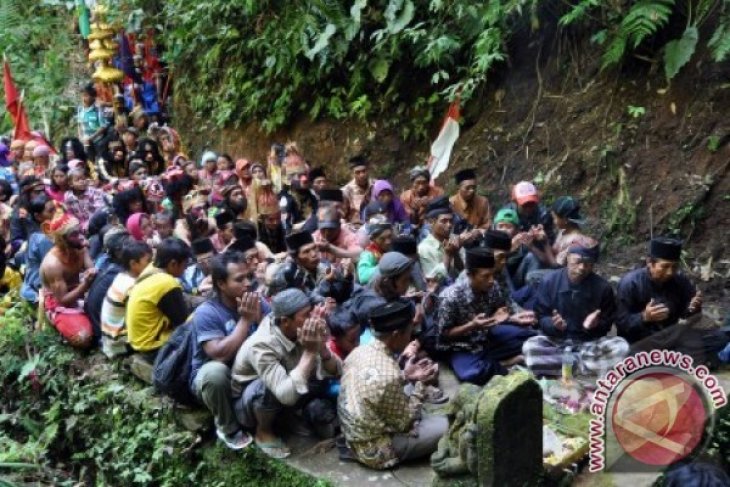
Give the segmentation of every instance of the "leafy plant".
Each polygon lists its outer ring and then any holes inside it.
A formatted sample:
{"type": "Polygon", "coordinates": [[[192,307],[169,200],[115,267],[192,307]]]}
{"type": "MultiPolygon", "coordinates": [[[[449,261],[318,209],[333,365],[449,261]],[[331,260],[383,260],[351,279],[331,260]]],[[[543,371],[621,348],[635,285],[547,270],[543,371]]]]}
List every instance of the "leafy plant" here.
{"type": "MultiPolygon", "coordinates": [[[[233,2],[218,0],[203,3],[190,0],[171,0],[164,3],[156,21],[162,28],[162,40],[166,48],[165,57],[175,72],[177,99],[216,126],[236,125],[255,120],[267,131],[272,131],[300,116],[363,119],[387,112],[392,115],[386,128],[399,128],[404,136],[425,136],[435,115],[440,116],[447,101],[459,96],[464,100],[471,98],[482,88],[491,70],[507,57],[506,42],[513,31],[529,21],[538,0],[522,0],[462,2],[451,0],[383,0],[375,1],[313,0],[309,2],[287,2],[275,0],[233,2]]],[[[130,7],[137,10],[144,1],[136,0],[130,7]]]]}
{"type": "Polygon", "coordinates": [[[635,51],[667,27],[672,18],[684,19],[686,26],[680,38],[669,41],[662,46],[664,71],[667,80],[672,80],[690,60],[697,50],[700,36],[700,28],[714,13],[720,13],[715,29],[707,44],[715,60],[719,62],[725,59],[730,51],[730,17],[728,10],[730,3],[726,0],[640,0],[636,2],[600,2],[596,0],[580,0],[571,4],[566,13],[561,16],[559,23],[564,26],[568,26],[580,23],[589,23],[598,24],[597,32],[591,37],[595,43],[605,47],[602,56],[602,68],[606,68],[618,65],[623,60],[627,53],[635,51]]]}
{"type": "MultiPolygon", "coordinates": [[[[55,139],[68,134],[69,119],[75,114],[74,108],[77,95],[73,90],[69,91],[69,81],[73,79],[71,58],[81,52],[81,47],[74,42],[79,38],[72,33],[71,13],[65,7],[48,2],[23,2],[19,0],[3,0],[0,5],[0,50],[7,55],[17,87],[23,92],[23,100],[32,128],[42,130],[55,139]]],[[[0,132],[8,131],[13,127],[9,117],[5,114],[3,102],[0,114],[0,132]]]]}
{"type": "Polygon", "coordinates": [[[633,118],[639,118],[645,115],[646,111],[644,107],[638,106],[629,105],[627,108],[628,114],[633,118]]]}
{"type": "Polygon", "coordinates": [[[153,485],[160,486],[199,485],[326,486],[325,482],[302,475],[284,464],[272,461],[253,449],[235,453],[215,444],[198,445],[195,435],[178,427],[175,418],[176,412],[169,403],[154,396],[118,364],[101,360],[99,355],[85,356],[62,344],[54,330],[32,332],[33,308],[21,303],[8,310],[0,320],[0,410],[0,476],[8,472],[23,476],[25,486],[30,478],[43,485],[153,485]]]}
{"type": "Polygon", "coordinates": [[[720,136],[715,135],[710,135],[707,140],[707,149],[711,152],[716,152],[718,151],[721,140],[720,136]]]}
{"type": "Polygon", "coordinates": [[[682,226],[686,223],[689,223],[692,227],[700,219],[706,216],[706,209],[701,203],[695,202],[687,202],[680,207],[668,217],[667,227],[669,231],[678,233],[682,226]]]}

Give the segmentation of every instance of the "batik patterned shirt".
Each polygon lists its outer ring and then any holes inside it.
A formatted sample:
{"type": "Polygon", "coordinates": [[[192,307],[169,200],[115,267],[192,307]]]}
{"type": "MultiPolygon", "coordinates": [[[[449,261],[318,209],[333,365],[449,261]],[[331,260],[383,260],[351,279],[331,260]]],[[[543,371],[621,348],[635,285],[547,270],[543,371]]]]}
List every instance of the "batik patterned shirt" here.
{"type": "Polygon", "coordinates": [[[338,413],[346,440],[360,462],[372,468],[382,469],[390,468],[399,462],[392,444],[392,436],[399,434],[408,434],[412,429],[416,420],[420,419],[423,385],[419,381],[410,397],[404,393],[405,379],[393,355],[381,341],[377,339],[366,345],[361,346],[352,351],[345,361],[340,393],[338,399],[338,413]]]}
{"type": "Polygon", "coordinates": [[[443,291],[439,298],[438,322],[439,332],[439,347],[445,351],[480,351],[488,340],[489,329],[476,330],[467,335],[454,338],[446,338],[445,333],[448,329],[466,324],[481,312],[490,317],[501,307],[508,305],[499,285],[495,282],[490,290],[485,293],[475,293],[472,288],[468,279],[458,279],[457,282],[443,291]]]}

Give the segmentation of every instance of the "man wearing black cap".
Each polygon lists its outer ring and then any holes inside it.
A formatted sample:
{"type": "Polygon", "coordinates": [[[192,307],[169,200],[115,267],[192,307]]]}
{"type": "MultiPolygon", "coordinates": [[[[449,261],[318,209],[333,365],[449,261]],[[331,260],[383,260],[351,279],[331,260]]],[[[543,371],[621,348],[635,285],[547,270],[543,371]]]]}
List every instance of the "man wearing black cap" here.
{"type": "Polygon", "coordinates": [[[186,269],[181,280],[184,292],[195,296],[204,294],[211,290],[213,284],[208,277],[210,274],[210,260],[216,253],[211,239],[206,237],[193,241],[191,247],[195,258],[195,262],[190,264],[186,269]]]}
{"type": "Polygon", "coordinates": [[[459,280],[441,293],[438,313],[439,339],[438,348],[450,354],[451,365],[457,377],[462,381],[484,386],[494,374],[507,374],[504,365],[515,363],[521,352],[522,345],[527,338],[535,334],[526,326],[529,322],[516,315],[511,316],[505,299],[498,284],[494,280],[495,265],[494,254],[483,248],[473,248],[466,251],[466,279],[459,280]]]}
{"type": "Polygon", "coordinates": [[[711,330],[699,331],[690,326],[677,326],[678,320],[700,314],[702,303],[702,294],[679,269],[682,247],[681,241],[672,238],[658,237],[651,240],[646,266],[630,272],[622,277],[617,290],[618,302],[617,325],[619,333],[637,348],[663,348],[680,350],[693,356],[700,362],[712,357],[723,347],[727,340],[721,333],[711,330]]]}
{"type": "Polygon", "coordinates": [[[459,215],[468,225],[468,230],[479,229],[488,229],[491,223],[491,212],[489,201],[485,197],[477,195],[476,173],[474,169],[471,168],[458,171],[454,176],[454,180],[458,187],[457,194],[451,197],[450,201],[455,213],[459,215]]]}
{"type": "Polygon", "coordinates": [[[411,303],[395,300],[370,312],[370,323],[375,340],[352,351],[345,361],[340,393],[338,399],[338,411],[344,436],[358,461],[371,468],[384,469],[392,467],[404,461],[428,456],[435,451],[439,440],[448,430],[448,420],[443,416],[424,416],[422,410],[425,384],[417,379],[410,396],[404,392],[405,383],[404,376],[412,375],[408,369],[402,372],[393,356],[401,353],[412,340],[413,326],[413,309],[411,303]]]}
{"type": "Polygon", "coordinates": [[[287,287],[299,288],[308,293],[312,292],[320,281],[326,277],[327,271],[327,266],[320,261],[319,252],[311,234],[304,232],[294,232],[286,237],[286,241],[289,252],[290,260],[282,266],[279,272],[287,284],[287,287]]]}
{"type": "Polygon", "coordinates": [[[328,185],[328,181],[323,167],[316,167],[311,170],[309,174],[309,179],[311,182],[312,189],[316,196],[321,200],[321,191],[328,185]]]}
{"type": "Polygon", "coordinates": [[[345,218],[344,209],[344,203],[345,203],[343,191],[337,188],[323,188],[319,193],[320,207],[332,206],[339,213],[341,213],[341,218],[345,218]]]}
{"type": "Polygon", "coordinates": [[[534,337],[526,341],[523,348],[526,364],[535,375],[555,376],[560,375],[566,354],[570,353],[571,365],[576,367],[576,374],[600,374],[624,358],[628,351],[629,345],[623,338],[606,336],[612,325],[616,314],[616,305],[613,290],[607,281],[592,271],[599,255],[599,248],[597,244],[592,247],[574,246],[569,249],[566,268],[556,270],[547,275],[538,289],[535,309],[543,335],[534,337]]]}
{"type": "Polygon", "coordinates": [[[425,275],[430,275],[440,271],[444,275],[454,275],[454,262],[458,257],[458,253],[461,246],[459,238],[452,235],[454,216],[452,207],[446,197],[438,197],[429,203],[426,208],[425,217],[429,224],[429,234],[418,244],[418,253],[421,266],[425,275]]]}
{"type": "Polygon", "coordinates": [[[353,176],[352,180],[342,187],[347,209],[345,220],[349,223],[359,225],[363,223],[360,218],[362,204],[371,200],[371,195],[373,182],[369,177],[368,168],[369,164],[366,158],[362,154],[354,157],[350,158],[349,163],[353,176]]]}
{"type": "Polygon", "coordinates": [[[347,228],[342,226],[340,213],[333,206],[327,206],[318,210],[318,230],[313,234],[313,238],[320,252],[321,259],[331,264],[339,263],[344,259],[351,259],[356,261],[363,250],[359,245],[357,235],[347,228]]]}
{"type": "Polygon", "coordinates": [[[493,252],[495,259],[495,276],[497,280],[503,288],[506,293],[510,294],[517,289],[507,267],[507,261],[509,256],[512,251],[512,238],[506,232],[490,229],[485,233],[483,241],[485,247],[493,252]]]}

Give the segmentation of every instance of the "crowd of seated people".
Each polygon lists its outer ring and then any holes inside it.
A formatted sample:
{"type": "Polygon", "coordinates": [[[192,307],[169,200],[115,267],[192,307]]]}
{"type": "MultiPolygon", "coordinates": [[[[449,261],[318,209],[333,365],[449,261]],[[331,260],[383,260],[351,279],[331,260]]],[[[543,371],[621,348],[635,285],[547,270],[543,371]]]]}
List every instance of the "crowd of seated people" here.
{"type": "Polygon", "coordinates": [[[590,236],[579,201],[566,195],[547,205],[529,180],[515,183],[509,201],[498,204],[479,192],[478,168],[455,172],[453,196],[434,184],[426,167],[410,171],[410,186],[399,195],[391,181],[371,178],[373,169],[364,155],[349,159],[352,179],[339,189],[327,177],[326,168],[312,167],[296,144],[274,145],[263,163],[206,150],[197,162],[182,154],[176,131],[162,126],[147,135],[114,125],[98,160],[88,160],[79,139],[65,139],[58,154],[32,140],[0,144],[2,209],[5,273],[22,272],[21,298],[39,306],[50,324],[71,347],[102,351],[110,360],[130,355],[151,365],[177,328],[190,325],[193,344],[188,386],[196,401],[212,413],[218,438],[233,450],[253,444],[272,457],[285,458],[292,452],[286,434],[305,431],[327,439],[339,435],[353,459],[378,470],[431,454],[449,425],[445,417],[428,415],[423,405],[448,399],[438,385],[440,367],[450,367],[460,381],[481,385],[521,367],[544,377],[559,376],[568,352],[577,376],[597,376],[634,351],[661,348],[681,351],[715,366],[729,340],[720,330],[697,330],[679,322],[701,312],[704,297],[681,268],[682,241],[664,236],[649,241],[644,265],[625,274],[615,289],[600,273],[601,242],[590,236]]]}

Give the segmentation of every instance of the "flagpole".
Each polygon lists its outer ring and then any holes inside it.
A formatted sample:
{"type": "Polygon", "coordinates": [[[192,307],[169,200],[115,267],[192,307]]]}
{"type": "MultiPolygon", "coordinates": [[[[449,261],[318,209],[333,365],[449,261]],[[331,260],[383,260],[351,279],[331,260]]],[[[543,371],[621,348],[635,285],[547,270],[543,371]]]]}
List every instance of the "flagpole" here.
{"type": "Polygon", "coordinates": [[[18,121],[15,125],[13,135],[13,139],[17,139],[17,131],[20,124],[19,115],[22,111],[23,110],[24,94],[24,90],[25,92],[24,88],[21,92],[21,94],[16,111],[16,120],[19,120],[18,121]]]}

